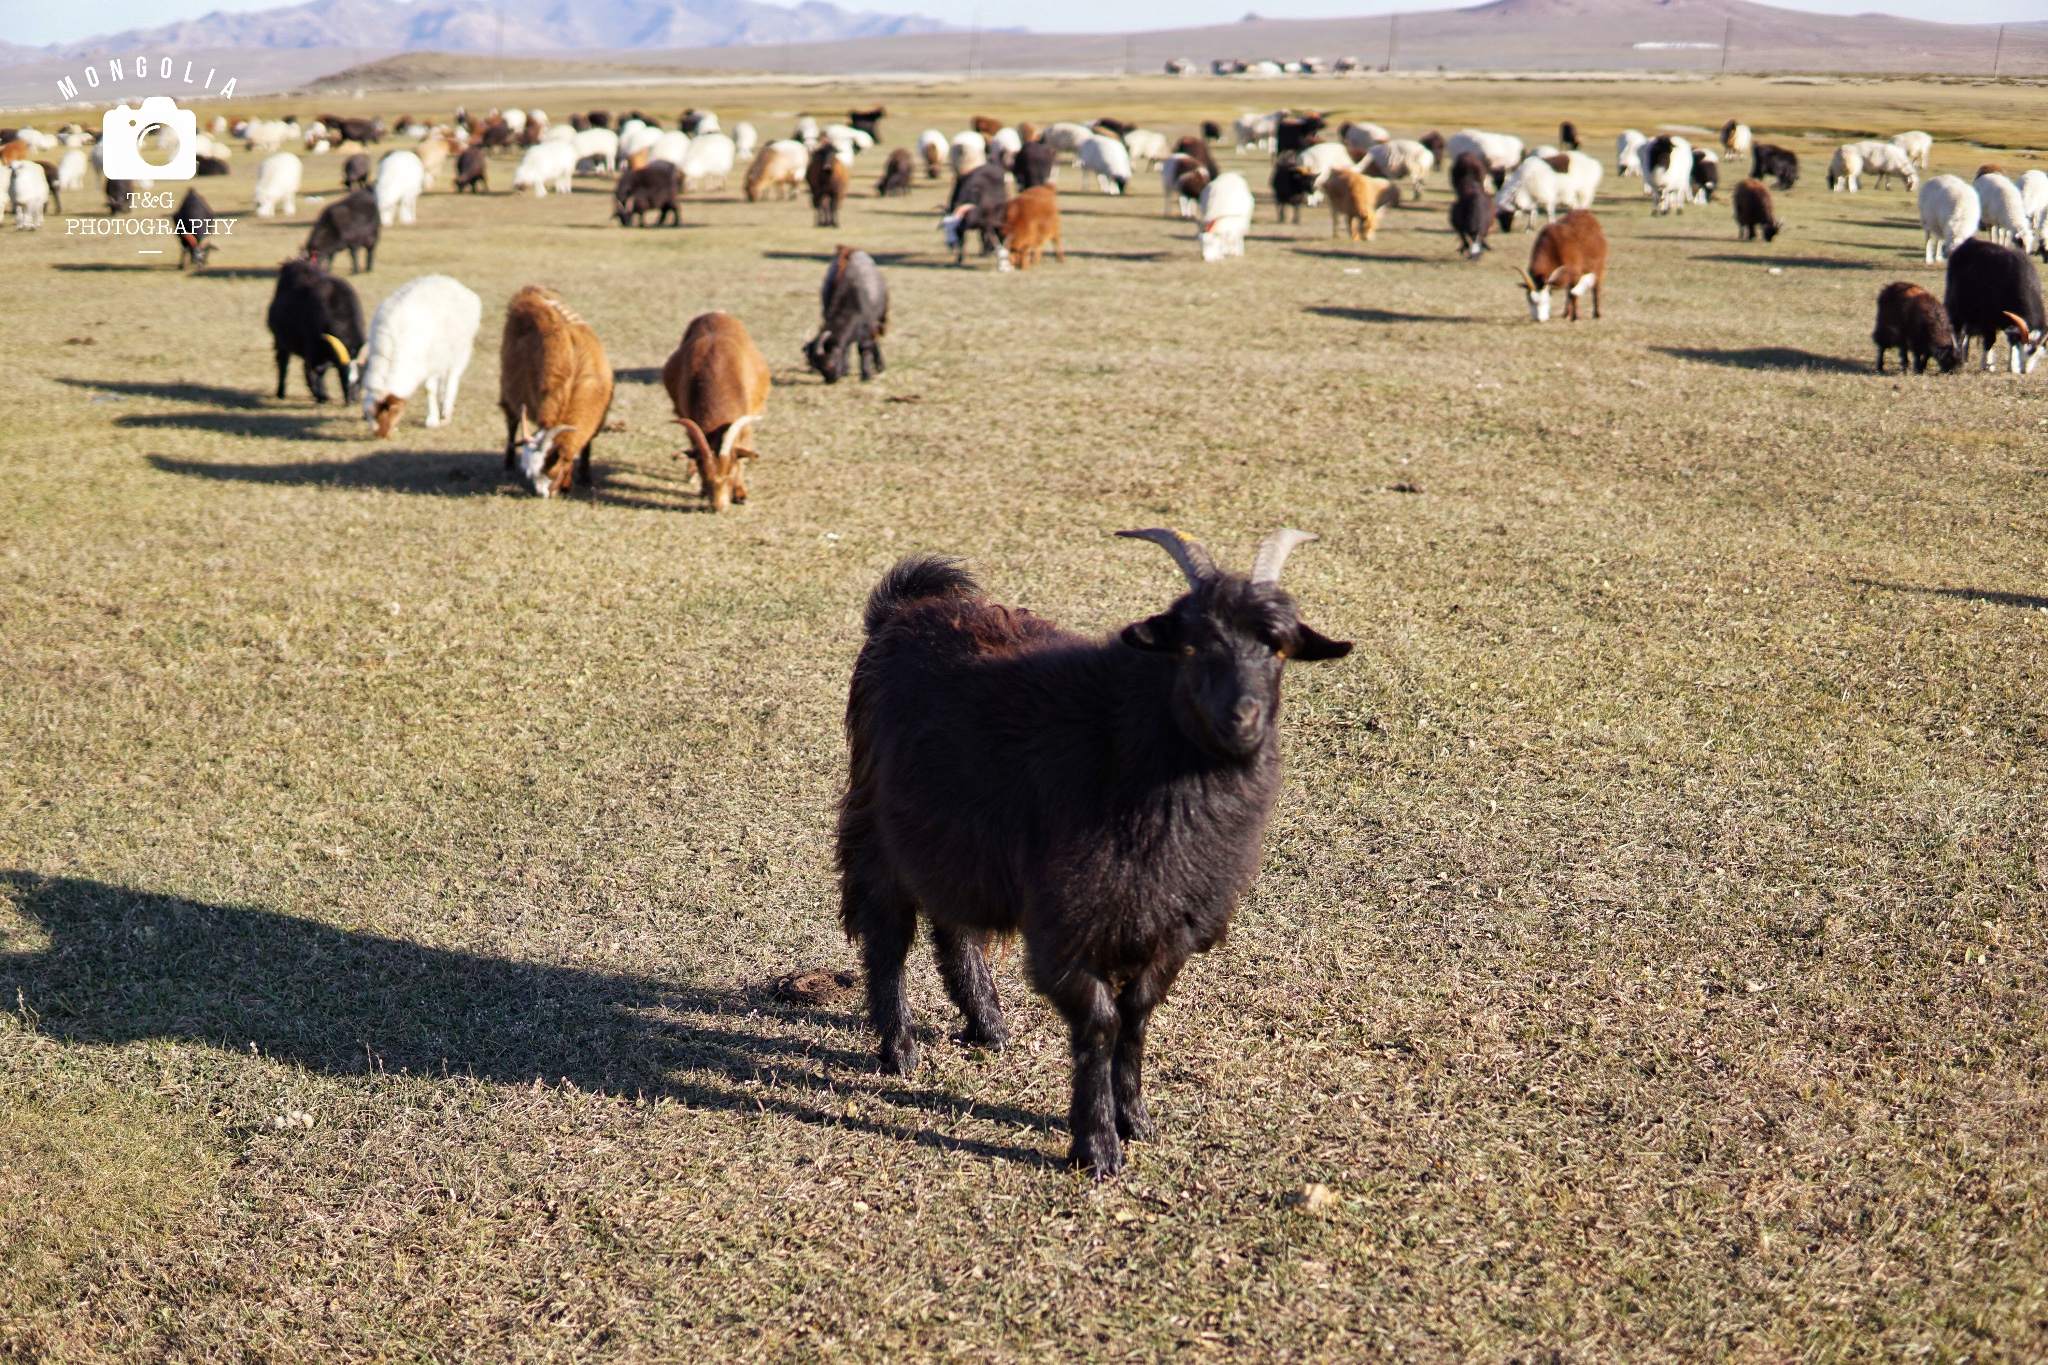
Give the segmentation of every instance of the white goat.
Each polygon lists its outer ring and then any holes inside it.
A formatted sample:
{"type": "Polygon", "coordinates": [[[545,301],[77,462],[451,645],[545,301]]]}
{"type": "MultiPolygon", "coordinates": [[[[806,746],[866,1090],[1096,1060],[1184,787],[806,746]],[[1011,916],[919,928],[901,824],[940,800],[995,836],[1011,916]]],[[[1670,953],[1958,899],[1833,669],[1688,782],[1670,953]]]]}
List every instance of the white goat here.
{"type": "Polygon", "coordinates": [[[619,137],[613,130],[602,128],[590,128],[574,133],[573,142],[578,164],[587,161],[594,163],[597,169],[607,172],[615,171],[618,161],[619,137]]]}
{"type": "Polygon", "coordinates": [[[1220,261],[1227,256],[1243,256],[1244,238],[1251,224],[1254,211],[1254,200],[1249,186],[1242,175],[1236,172],[1226,172],[1211,182],[1203,192],[1198,207],[1199,240],[1202,258],[1206,262],[1220,261]]]}
{"type": "Polygon", "coordinates": [[[1077,160],[1084,175],[1093,171],[1099,192],[1104,194],[1121,195],[1131,179],[1132,169],[1128,153],[1121,140],[1105,135],[1095,135],[1077,148],[1077,160]]]}
{"type": "Polygon", "coordinates": [[[1559,201],[1568,209],[1591,209],[1604,175],[1604,168],[1597,158],[1579,151],[1570,151],[1562,154],[1567,160],[1567,169],[1561,173],[1563,185],[1559,201]]]}
{"type": "Polygon", "coordinates": [[[526,150],[513,177],[513,189],[515,193],[524,188],[531,188],[535,198],[545,197],[551,184],[557,194],[571,193],[578,157],[573,140],[544,140],[526,150]]]}
{"type": "Polygon", "coordinates": [[[1139,128],[1130,130],[1123,138],[1124,145],[1134,164],[1142,163],[1148,168],[1157,164],[1171,154],[1171,145],[1165,135],[1153,130],[1139,128]]]}
{"type": "Polygon", "coordinates": [[[1927,169],[1933,140],[1926,132],[1914,130],[1895,135],[1890,141],[1908,155],[1919,168],[1927,169]]]}
{"type": "Polygon", "coordinates": [[[1250,150],[1269,150],[1277,136],[1279,114],[1255,114],[1245,113],[1234,121],[1233,129],[1237,151],[1241,155],[1250,150]]]}
{"type": "Polygon", "coordinates": [[[1831,191],[1858,193],[1858,180],[1864,169],[1863,155],[1855,144],[1840,146],[1832,155],[1828,170],[1828,181],[1831,191]]]}
{"type": "Polygon", "coordinates": [[[1649,140],[1639,130],[1626,129],[1617,137],[1616,165],[1618,178],[1630,175],[1640,175],[1640,149],[1649,140]]]}
{"type": "Polygon", "coordinates": [[[956,177],[962,176],[988,162],[987,142],[981,133],[968,130],[956,135],[951,141],[949,149],[949,160],[956,177]]]}
{"type": "Polygon", "coordinates": [[[649,151],[649,162],[664,161],[673,166],[680,168],[687,156],[693,140],[681,131],[667,130],[662,132],[649,151]]]}
{"type": "Polygon", "coordinates": [[[50,194],[47,176],[40,163],[27,160],[13,162],[8,182],[9,202],[15,214],[15,224],[18,231],[30,231],[40,229],[50,194]]]}
{"type": "Polygon", "coordinates": [[[1990,172],[1977,177],[1973,187],[1980,202],[1981,228],[1990,240],[2008,245],[2017,243],[2022,251],[2032,253],[2035,243],[2033,226],[2025,210],[2024,199],[2018,185],[2002,173],[1990,172]]]}
{"type": "Polygon", "coordinates": [[[60,159],[58,170],[58,189],[64,192],[84,190],[89,162],[85,152],[77,147],[69,147],[60,159]]]}
{"type": "Polygon", "coordinates": [[[1365,157],[1374,147],[1387,144],[1392,140],[1388,130],[1379,125],[1368,122],[1350,122],[1342,128],[1341,137],[1344,144],[1355,159],[1365,157]]]}
{"type": "Polygon", "coordinates": [[[1536,211],[1542,208],[1549,221],[1555,222],[1565,179],[1541,156],[1529,156],[1508,174],[1495,198],[1498,212],[1525,215],[1523,231],[1534,232],[1536,211]]]}
{"type": "Polygon", "coordinates": [[[1918,210],[1925,237],[1925,260],[1930,264],[1941,262],[1956,245],[1976,234],[1981,223],[1982,209],[1977,192],[1970,184],[1952,175],[1937,175],[1923,182],[1918,193],[1918,210]]]}
{"type": "Polygon", "coordinates": [[[736,160],[750,160],[759,145],[758,132],[750,122],[741,121],[737,124],[731,135],[734,144],[736,160]]]}
{"type": "Polygon", "coordinates": [[[1524,161],[1524,145],[1521,139],[1510,135],[1465,128],[1448,138],[1445,155],[1447,163],[1454,164],[1461,153],[1474,152],[1483,159],[1492,173],[1504,175],[1524,161]]]}
{"type": "Polygon", "coordinates": [[[272,217],[281,209],[287,216],[295,213],[295,197],[302,183],[303,163],[293,152],[279,151],[264,159],[259,165],[254,191],[255,210],[259,217],[272,217]]]}
{"type": "Polygon", "coordinates": [[[379,161],[375,183],[375,194],[381,223],[387,226],[396,223],[407,225],[415,223],[417,202],[424,186],[424,168],[419,156],[410,150],[398,150],[387,154],[379,161]]]}
{"type": "Polygon", "coordinates": [[[1877,177],[1880,188],[1887,187],[1892,176],[1900,177],[1909,191],[1917,189],[1919,179],[1918,170],[1911,157],[1902,149],[1888,142],[1868,141],[1854,145],[1863,161],[1863,175],[1877,177]]]}
{"type": "Polygon", "coordinates": [[[1413,186],[1415,198],[1419,201],[1423,193],[1424,181],[1434,168],[1435,158],[1431,150],[1421,142],[1405,139],[1397,139],[1373,145],[1367,152],[1361,168],[1365,173],[1396,182],[1407,179],[1413,186]]]}
{"type": "Polygon", "coordinates": [[[2048,242],[2048,173],[2038,169],[2029,169],[2019,181],[2023,209],[2037,242],[2048,242]]]}
{"type": "Polygon", "coordinates": [[[720,132],[705,133],[701,131],[691,141],[683,162],[679,165],[684,190],[723,189],[736,162],[736,145],[731,138],[720,132]]]}
{"type": "Polygon", "coordinates": [[[424,383],[427,391],[426,425],[433,428],[449,421],[482,315],[479,296],[449,276],[434,274],[411,279],[386,298],[375,312],[363,350],[368,357],[362,378],[362,408],[365,419],[375,424],[377,437],[389,436],[405,404],[424,383]]]}

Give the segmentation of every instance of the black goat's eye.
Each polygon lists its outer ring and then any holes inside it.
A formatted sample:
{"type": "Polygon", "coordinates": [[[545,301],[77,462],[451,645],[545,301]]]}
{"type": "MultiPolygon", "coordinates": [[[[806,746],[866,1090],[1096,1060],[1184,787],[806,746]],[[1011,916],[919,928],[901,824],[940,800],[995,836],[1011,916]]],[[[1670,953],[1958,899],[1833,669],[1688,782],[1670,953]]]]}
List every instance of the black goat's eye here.
{"type": "Polygon", "coordinates": [[[1195,648],[1191,645],[1183,644],[1178,651],[1182,658],[1191,657],[1196,653],[1195,648]]]}

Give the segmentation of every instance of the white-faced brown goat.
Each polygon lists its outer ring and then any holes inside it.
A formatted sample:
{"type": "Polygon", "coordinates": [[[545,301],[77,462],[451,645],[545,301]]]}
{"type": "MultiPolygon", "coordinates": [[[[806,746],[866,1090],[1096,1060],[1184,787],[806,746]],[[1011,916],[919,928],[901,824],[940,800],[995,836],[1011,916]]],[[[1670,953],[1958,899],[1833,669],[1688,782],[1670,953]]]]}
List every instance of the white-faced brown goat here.
{"type": "Polygon", "coordinates": [[[1575,323],[1579,316],[1579,299],[1590,294],[1594,319],[1600,316],[1599,290],[1606,270],[1607,240],[1594,213],[1580,209],[1568,213],[1543,229],[1533,246],[1529,267],[1518,274],[1534,321],[1548,321],[1551,313],[1551,290],[1561,288],[1566,294],[1566,317],[1575,323]]]}
{"type": "Polygon", "coordinates": [[[714,512],[746,501],[745,463],[758,457],[754,450],[739,443],[744,433],[763,415],[770,388],[770,368],[737,316],[713,311],[694,317],[663,367],[662,377],[677,419],[688,436],[700,480],[700,491],[714,512]]]}
{"type": "Polygon", "coordinates": [[[958,561],[926,556],[899,562],[870,595],[846,713],[851,765],[836,836],[842,924],[864,953],[869,1014],[885,1068],[909,1076],[919,1064],[903,970],[921,918],[930,928],[943,985],[966,1019],[965,1041],[1000,1048],[1008,1033],[982,946],[992,936],[1022,934],[1030,981],[1067,1019],[1073,1056],[1069,1160],[1106,1179],[1124,1166],[1123,1141],[1152,1137],[1141,1077],[1149,1020],[1189,957],[1218,945],[1259,866],[1264,830],[1282,781],[1278,719],[1284,663],[1341,658],[1352,647],[1310,629],[1278,582],[1288,552],[1311,535],[1284,529],[1262,540],[1250,575],[1223,571],[1199,545],[1168,529],[1120,532],[1155,542],[1175,559],[1189,588],[1171,607],[1106,639],[1090,639],[992,601],[958,561]]]}
{"type": "Polygon", "coordinates": [[[506,471],[515,473],[534,494],[547,497],[568,493],[572,481],[585,487],[592,486],[591,446],[604,424],[613,397],[614,377],[605,349],[593,330],[550,289],[529,284],[509,301],[501,343],[500,407],[506,422],[506,471]]]}

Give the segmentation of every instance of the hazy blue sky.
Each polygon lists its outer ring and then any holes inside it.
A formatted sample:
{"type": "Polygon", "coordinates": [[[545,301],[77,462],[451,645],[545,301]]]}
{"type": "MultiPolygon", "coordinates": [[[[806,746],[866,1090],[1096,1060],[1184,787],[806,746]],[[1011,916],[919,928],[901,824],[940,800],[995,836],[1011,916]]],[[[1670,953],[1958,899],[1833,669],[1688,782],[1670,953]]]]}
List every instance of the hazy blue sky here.
{"type": "MultiPolygon", "coordinates": [[[[1268,17],[1326,17],[1456,7],[1419,0],[1113,0],[1112,4],[1093,0],[838,0],[845,8],[923,13],[965,26],[978,19],[987,26],[1027,27],[1040,31],[1120,31],[1231,22],[1251,8],[1268,17]]],[[[39,0],[0,0],[0,36],[19,43],[44,44],[197,16],[220,9],[239,11],[276,7],[276,0],[39,0]]],[[[1885,12],[1911,17],[1963,23],[2038,20],[2048,13],[2042,0],[1798,0],[1787,7],[1830,13],[1885,12]]]]}

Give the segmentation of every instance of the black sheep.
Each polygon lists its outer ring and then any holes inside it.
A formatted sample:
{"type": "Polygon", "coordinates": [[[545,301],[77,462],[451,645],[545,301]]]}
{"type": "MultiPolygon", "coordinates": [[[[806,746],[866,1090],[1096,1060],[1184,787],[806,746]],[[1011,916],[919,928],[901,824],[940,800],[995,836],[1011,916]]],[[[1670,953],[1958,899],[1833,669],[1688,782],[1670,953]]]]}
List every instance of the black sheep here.
{"type": "Polygon", "coordinates": [[[1205,142],[1213,142],[1221,140],[1224,132],[1219,122],[1209,120],[1203,120],[1200,126],[1200,137],[1205,142]]]}
{"type": "Polygon", "coordinates": [[[360,365],[364,341],[363,314],[357,294],[346,280],[329,274],[310,258],[300,257],[282,264],[268,314],[278,370],[277,398],[285,399],[290,361],[295,355],[301,359],[307,386],[316,405],[328,402],[325,370],[332,365],[342,377],[344,402],[359,398],[360,365]]]}
{"type": "Polygon", "coordinates": [[[948,246],[955,250],[957,265],[964,261],[966,231],[980,230],[982,255],[989,255],[1001,244],[1006,218],[1007,188],[1002,167],[990,161],[957,179],[942,226],[948,246]]]}
{"type": "Polygon", "coordinates": [[[1572,121],[1567,120],[1560,123],[1559,132],[1559,147],[1565,150],[1578,150],[1581,146],[1581,141],[1577,129],[1572,121]]]}
{"type": "Polygon", "coordinates": [[[1950,321],[1940,302],[1924,288],[1908,282],[1895,282],[1883,287],[1878,296],[1876,322],[1872,336],[1877,349],[1876,370],[1884,373],[1886,349],[1898,348],[1902,373],[1910,363],[1915,373],[1925,373],[1930,357],[1938,362],[1941,373],[1953,372],[1961,363],[1950,321]]]}
{"type": "Polygon", "coordinates": [[[1221,571],[1200,546],[1167,529],[1122,532],[1159,543],[1179,564],[1189,588],[1169,609],[1102,641],[1064,631],[1040,617],[994,604],[958,561],[922,556],[898,563],[871,594],[847,706],[850,778],[840,809],[836,849],[843,927],[863,948],[869,1012],[885,1067],[908,1076],[919,1063],[903,970],[921,918],[928,922],[945,990],[966,1017],[965,1041],[1001,1047],[1008,1034],[982,945],[992,936],[1022,933],[1030,981],[1068,1020],[1073,1064],[1069,1160],[1106,1179],[1124,1166],[1122,1139],[1145,1141],[1154,1133],[1141,1090],[1148,1021],[1188,958],[1221,943],[1238,900],[1257,874],[1264,830],[1282,778],[1278,726],[1284,662],[1341,658],[1351,647],[1308,628],[1277,578],[1302,533],[1285,529],[1263,540],[1251,575],[1221,571]]]}
{"type": "Polygon", "coordinates": [[[1055,149],[1041,142],[1033,141],[1023,145],[1011,159],[1010,169],[1016,180],[1018,191],[1053,182],[1056,171],[1058,154],[1055,149]]]}
{"type": "Polygon", "coordinates": [[[2020,249],[1973,237],[1953,248],[1948,259],[1944,302],[1961,361],[1967,361],[1972,338],[1981,338],[1984,348],[1984,369],[1991,369],[1997,336],[2006,335],[2010,349],[2010,366],[2014,374],[2031,373],[2048,347],[2048,328],[2039,276],[2032,260],[2020,249]]]}
{"type": "Polygon", "coordinates": [[[463,150],[458,158],[454,189],[457,193],[467,189],[474,193],[488,192],[487,167],[488,157],[483,147],[471,146],[463,150]]]}
{"type": "Polygon", "coordinates": [[[1799,173],[1798,157],[1792,151],[1773,144],[1757,143],[1752,148],[1753,160],[1751,178],[1761,179],[1768,175],[1777,179],[1779,190],[1791,190],[1796,183],[1799,173]]]}
{"type": "Polygon", "coordinates": [[[343,185],[345,190],[369,189],[371,178],[371,163],[366,154],[358,152],[349,156],[343,164],[343,185]]]}
{"type": "Polygon", "coordinates": [[[188,261],[197,269],[204,268],[211,253],[218,248],[212,237],[216,235],[214,213],[205,197],[196,188],[187,191],[173,215],[173,232],[178,241],[180,250],[178,268],[184,270],[188,261]]]}
{"type": "Polygon", "coordinates": [[[323,208],[307,240],[305,252],[324,267],[344,248],[350,253],[352,273],[374,269],[374,256],[381,229],[380,216],[374,195],[369,190],[357,190],[331,202],[323,208]]]}
{"type": "Polygon", "coordinates": [[[870,110],[848,110],[848,124],[855,129],[866,133],[872,138],[879,140],[879,124],[886,115],[886,108],[880,105],[870,110]]]}
{"type": "Polygon", "coordinates": [[[1467,151],[1461,153],[1451,165],[1448,174],[1454,193],[1464,193],[1468,184],[1484,188],[1491,184],[1492,171],[1485,159],[1477,153],[1467,151]]]}
{"type": "Polygon", "coordinates": [[[1315,191],[1315,177],[1302,167],[1298,154],[1286,151],[1276,159],[1271,179],[1271,187],[1281,223],[1287,221],[1288,209],[1293,209],[1293,221],[1299,224],[1302,205],[1315,191]]]}
{"type": "Polygon", "coordinates": [[[644,166],[624,171],[616,182],[614,216],[622,227],[630,221],[637,226],[645,226],[644,214],[651,211],[657,213],[656,227],[666,224],[680,225],[677,168],[667,161],[651,161],[644,166]]]}
{"type": "Polygon", "coordinates": [[[1450,222],[1458,237],[1460,250],[1470,258],[1476,259],[1481,252],[1488,249],[1486,238],[1496,219],[1495,201],[1487,186],[1484,175],[1458,181],[1458,195],[1450,210],[1450,222]]]}
{"type": "Polygon", "coordinates": [[[877,186],[877,195],[884,197],[906,195],[910,191],[914,176],[914,160],[909,149],[899,147],[891,151],[882,177],[877,186]]]}
{"type": "Polygon", "coordinates": [[[807,363],[831,385],[847,373],[847,351],[857,347],[863,383],[885,369],[878,341],[886,332],[889,302],[886,283],[870,254],[841,245],[821,289],[822,320],[819,332],[804,346],[807,363]]]}
{"type": "Polygon", "coordinates": [[[1733,208],[1740,240],[1753,240],[1760,232],[1765,242],[1771,242],[1785,226],[1776,216],[1770,189],[1760,180],[1752,177],[1739,181],[1734,191],[1733,208]]]}

